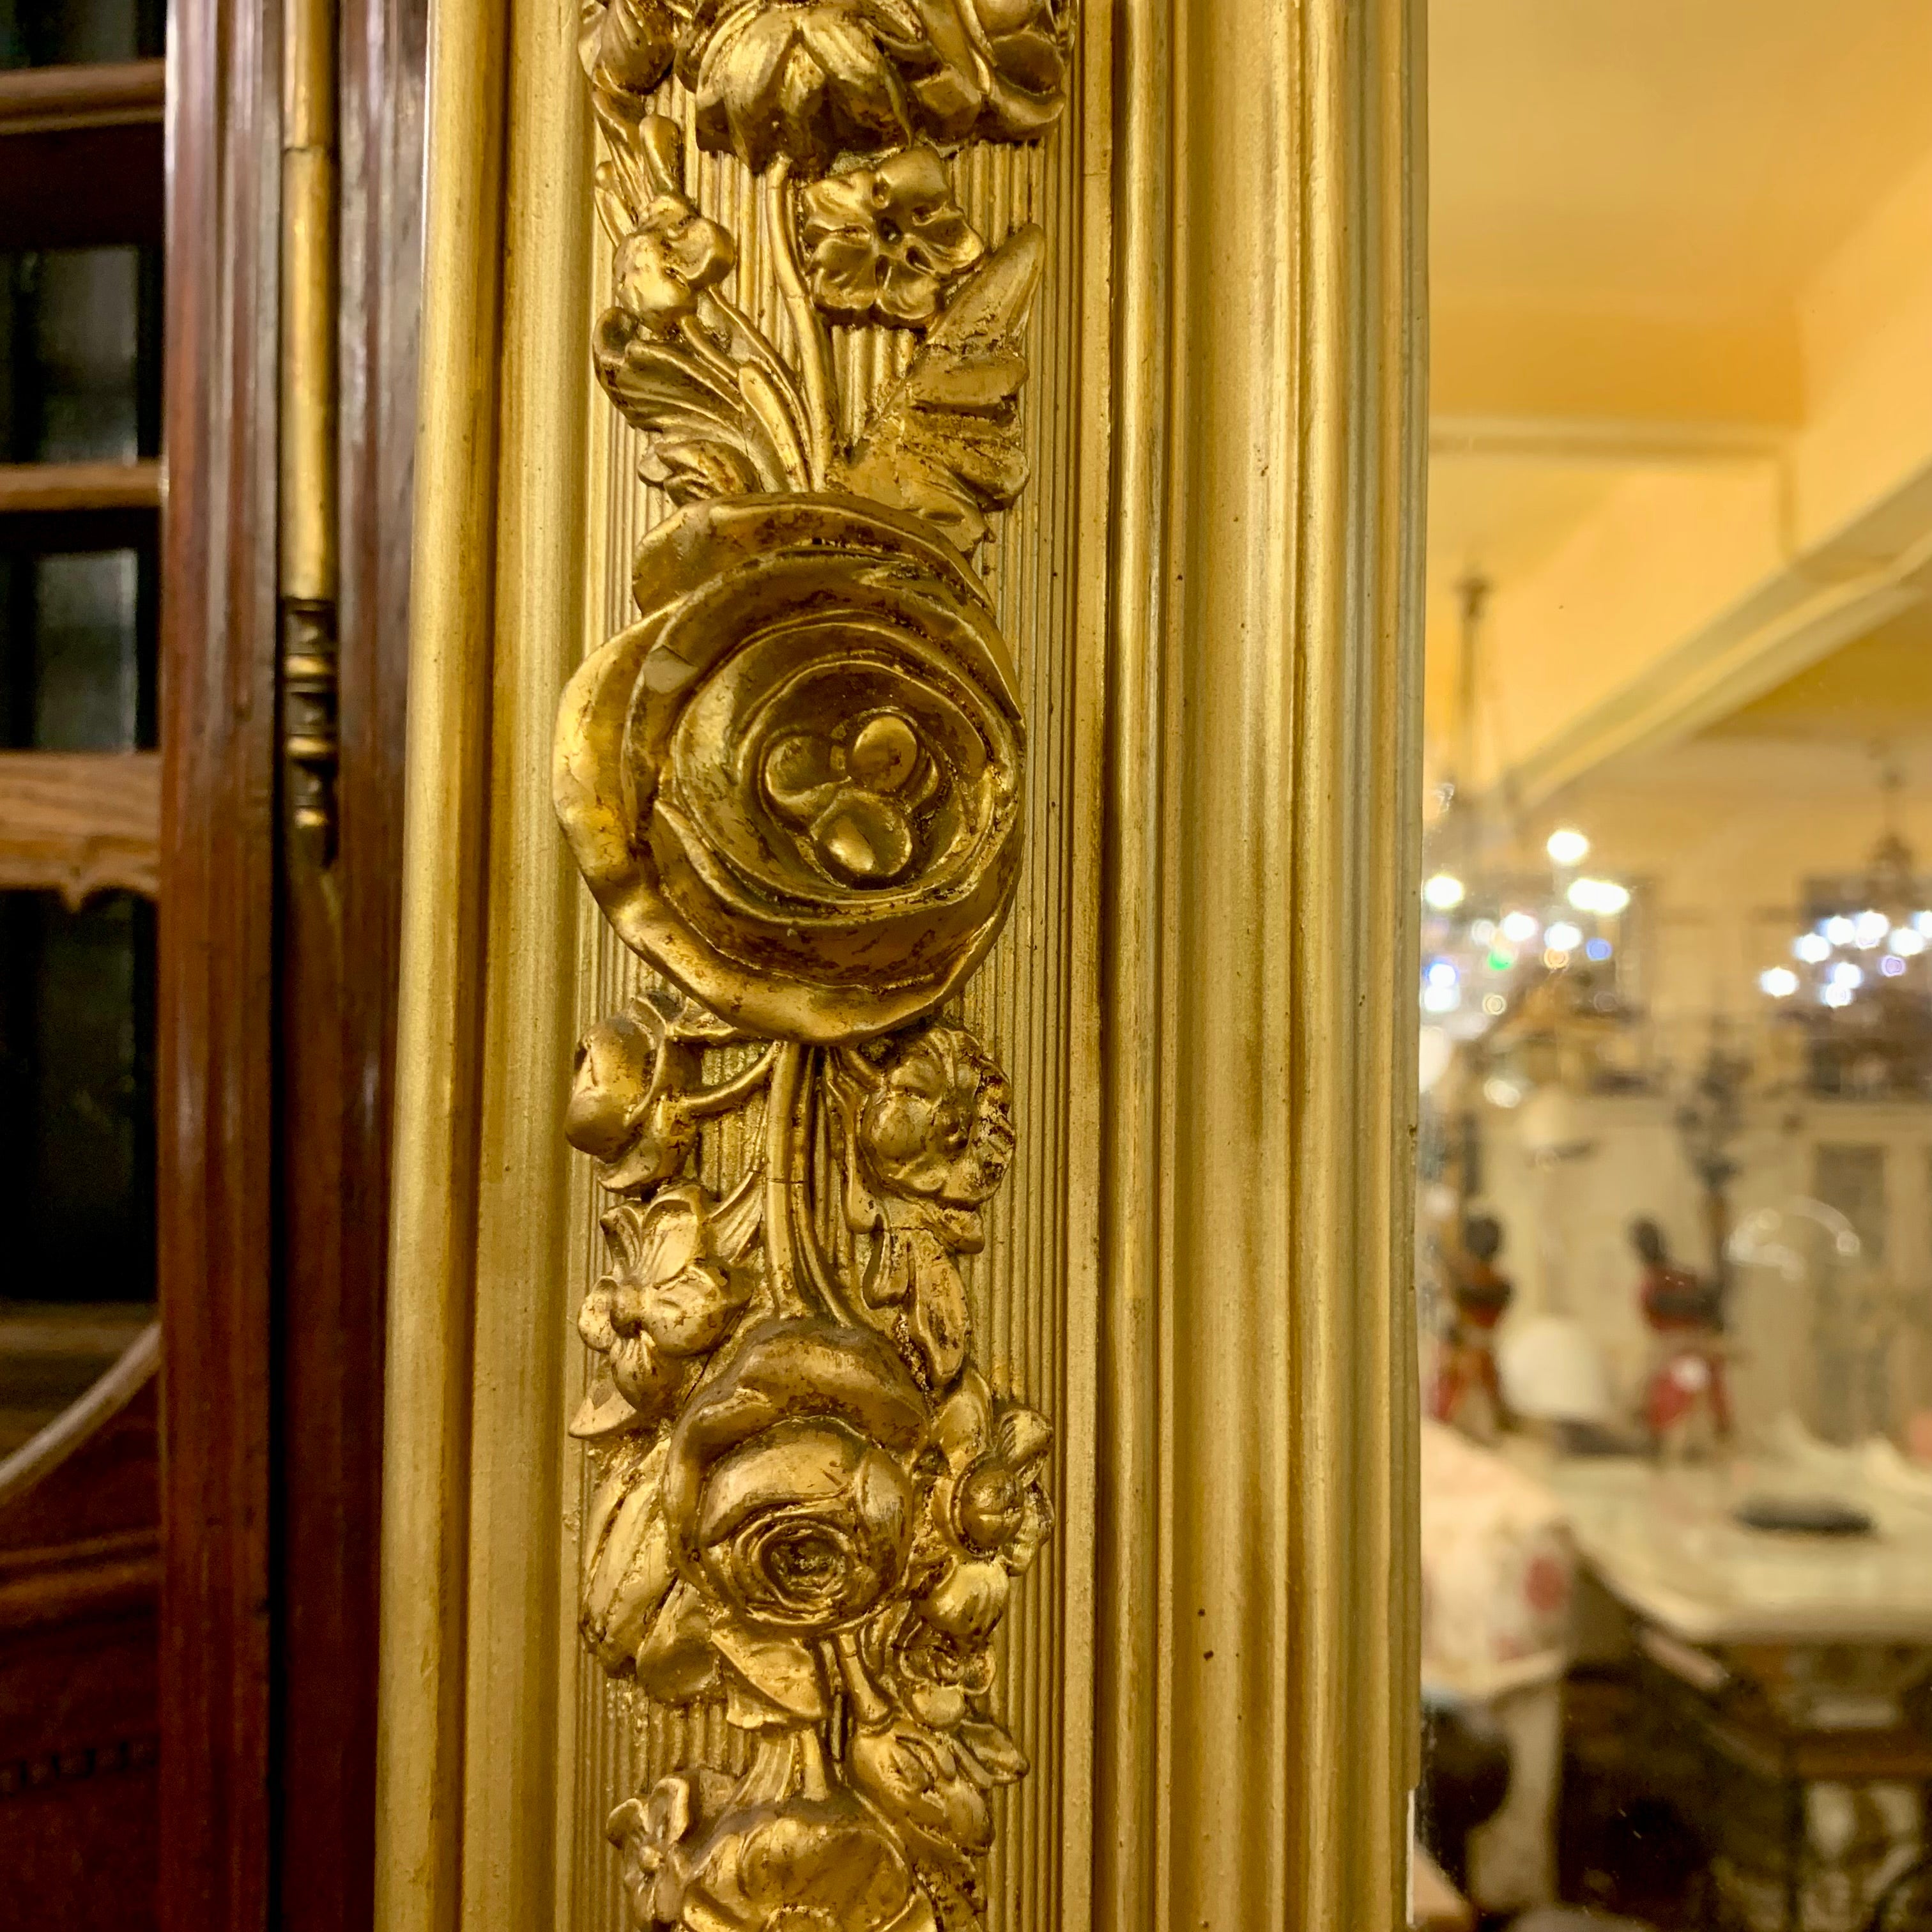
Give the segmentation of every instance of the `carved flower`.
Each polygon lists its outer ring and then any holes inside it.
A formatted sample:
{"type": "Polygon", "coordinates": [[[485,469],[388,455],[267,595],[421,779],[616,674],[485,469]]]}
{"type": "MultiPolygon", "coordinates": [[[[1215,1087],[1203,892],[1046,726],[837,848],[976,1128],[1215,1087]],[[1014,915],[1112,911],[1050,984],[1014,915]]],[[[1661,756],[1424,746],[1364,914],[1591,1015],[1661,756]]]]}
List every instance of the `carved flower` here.
{"type": "Polygon", "coordinates": [[[811,291],[819,307],[836,320],[915,326],[929,322],[938,311],[942,287],[984,255],[984,244],[957,206],[944,162],[931,147],[917,146],[892,154],[874,167],[857,167],[812,184],[801,193],[802,229],[811,291]]]}
{"type": "Polygon", "coordinates": [[[692,1776],[677,1774],[661,1778],[646,1796],[630,1798],[613,1810],[606,1824],[606,1837],[620,1852],[622,1890],[632,1923],[640,1928],[675,1925],[680,1920],[688,1856],[686,1845],[697,1823],[698,1796],[692,1776]]]}
{"type": "MultiPolygon", "coordinates": [[[[1004,1072],[964,1028],[936,1022],[922,1029],[888,1062],[860,1117],[860,1139],[869,1174],[881,1193],[958,1209],[974,1209],[992,1196],[1004,1178],[1015,1143],[1009,1083],[1004,1072]]],[[[977,1234],[976,1216],[966,1234],[977,1234]]]]}
{"type": "Polygon", "coordinates": [[[986,100],[977,131],[985,138],[1002,140],[1024,140],[1040,134],[1058,118],[1064,106],[1076,26],[1074,0],[959,0],[964,21],[976,56],[986,100]]]}
{"type": "Polygon", "coordinates": [[[891,1694],[895,1706],[935,1730],[948,1730],[958,1725],[992,1688],[996,1674],[992,1652],[985,1640],[961,1638],[933,1624],[908,1604],[894,1604],[866,1628],[862,1652],[868,1671],[891,1694]]]}
{"type": "Polygon", "coordinates": [[[817,1318],[771,1323],[748,1339],[728,1370],[700,1392],[683,1412],[671,1437],[663,1481],[664,1510],[675,1559],[688,1582],[724,1605],[750,1630],[790,1636],[818,1636],[858,1622],[900,1581],[912,1540],[914,1497],[907,1465],[926,1433],[926,1406],[901,1365],[876,1335],[817,1318]]]}
{"type": "Polygon", "coordinates": [[[733,152],[755,172],[784,157],[807,172],[818,172],[842,153],[873,152],[903,140],[910,130],[905,96],[898,70],[881,45],[877,25],[886,11],[873,0],[700,0],[680,54],[680,75],[697,95],[697,138],[709,150],[733,152]]]}
{"type": "Polygon", "coordinates": [[[847,1195],[848,1218],[855,1231],[875,1238],[860,1287],[869,1308],[902,1310],[896,1334],[931,1388],[949,1388],[962,1366],[968,1341],[968,1307],[957,1257],[984,1247],[980,1205],[998,1189],[1010,1160],[1014,1139],[1009,1084],[1004,1073],[964,1028],[933,1022],[880,1052],[848,1056],[842,1102],[857,1151],[859,1175],[847,1195]]]}
{"type": "Polygon", "coordinates": [[[656,526],[640,546],[633,587],[641,620],[588,659],[564,696],[558,731],[557,807],[580,870],[620,937],[704,1004],[746,1030],[818,1042],[861,1040],[920,1018],[948,997],[983,957],[1004,920],[1018,874],[1022,726],[1009,659],[980,584],[950,547],[919,520],[844,496],[750,496],[691,504],[656,526]],[[809,779],[820,758],[844,812],[812,810],[809,779]]]}
{"type": "Polygon", "coordinates": [[[736,266],[736,246],[730,232],[703,216],[682,196],[660,194],[646,208],[638,224],[618,244],[614,260],[616,307],[658,334],[694,313],[698,295],[721,282],[736,266]]]}
{"type": "Polygon", "coordinates": [[[686,1894],[684,1924],[694,1932],[934,1932],[932,1906],[914,1880],[904,1856],[872,1811],[852,1793],[835,1787],[823,1797],[794,1796],[779,1805],[762,1805],[726,1816],[707,1842],[686,1894]]]}
{"type": "Polygon", "coordinates": [[[968,1642],[987,1638],[1004,1613],[1012,1576],[1028,1569],[1052,1528],[1053,1511],[1044,1486],[1044,1460],[1052,1445],[1052,1425],[1036,1412],[1016,1406],[996,1406],[983,1376],[969,1370],[934,1416],[934,1441],[945,1459],[945,1468],[930,1494],[931,1520],[944,1553],[920,1602],[920,1615],[937,1629],[968,1642]]]}
{"type": "MultiPolygon", "coordinates": [[[[700,1360],[724,1340],[749,1297],[751,1284],[742,1272],[729,1266],[741,1243],[718,1238],[712,1198],[695,1182],[666,1188],[645,1204],[627,1200],[604,1216],[602,1226],[615,1252],[616,1264],[592,1289],[579,1312],[579,1331],[586,1344],[604,1354],[615,1395],[646,1418],[664,1413],[694,1378],[700,1360]]],[[[574,1434],[602,1434],[611,1420],[608,1395],[594,1388],[586,1411],[572,1426],[574,1434]]],[[[730,1222],[742,1223],[743,1208],[735,1197],[730,1222]]]]}
{"type": "Polygon", "coordinates": [[[580,13],[579,49],[581,61],[595,87],[608,93],[644,96],[658,86],[670,69],[678,16],[660,0],[586,0],[580,13]]]}

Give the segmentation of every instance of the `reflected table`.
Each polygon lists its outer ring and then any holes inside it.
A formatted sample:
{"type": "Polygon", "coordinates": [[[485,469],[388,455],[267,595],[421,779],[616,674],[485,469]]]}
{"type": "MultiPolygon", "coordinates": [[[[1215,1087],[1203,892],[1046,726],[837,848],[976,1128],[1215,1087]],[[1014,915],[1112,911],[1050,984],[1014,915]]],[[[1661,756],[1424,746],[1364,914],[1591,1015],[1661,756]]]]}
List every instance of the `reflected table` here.
{"type": "Polygon", "coordinates": [[[1582,1563],[1625,1611],[1655,1723],[1660,1781],[1709,1846],[1718,1922],[1750,1932],[1859,1932],[1885,1886],[1923,1850],[1932,1751],[1918,1695],[1932,1675],[1932,1498],[1873,1480],[1854,1457],[1785,1457],[1666,1469],[1638,1459],[1558,1460],[1537,1467],[1562,1499],[1582,1563]],[[1748,1498],[1826,1498],[1862,1510],[1874,1526],[1866,1536],[1816,1535],[1746,1528],[1733,1513],[1748,1498]]]}

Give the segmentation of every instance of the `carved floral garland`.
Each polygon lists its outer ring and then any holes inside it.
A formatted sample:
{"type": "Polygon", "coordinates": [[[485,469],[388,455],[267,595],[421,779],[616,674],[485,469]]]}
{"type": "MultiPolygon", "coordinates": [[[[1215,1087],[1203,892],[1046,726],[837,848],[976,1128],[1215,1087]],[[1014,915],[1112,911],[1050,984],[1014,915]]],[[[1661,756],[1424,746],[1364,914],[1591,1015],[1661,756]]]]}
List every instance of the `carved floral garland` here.
{"type": "Polygon", "coordinates": [[[982,1042],[940,1011],[982,961],[1010,908],[1022,860],[1023,724],[1010,656],[971,560],[1027,479],[1018,423],[1024,332],[1045,249],[1030,225],[989,248],[955,201],[948,159],[966,143],[1036,138],[1062,110],[1073,26],[1058,0],[591,0],[580,41],[604,148],[595,193],[614,247],[615,300],[594,332],[598,380],[647,449],[643,473],[680,506],[640,544],[633,575],[638,620],[587,659],[562,700],[556,802],[578,864],[613,927],[668,983],[592,1028],[580,1046],[566,1130],[616,1200],[602,1220],[611,1258],[578,1319],[601,1366],[572,1432],[589,1444],[600,1480],[586,1532],[581,1628],[604,1668],[670,1706],[716,1706],[746,1739],[743,1774],[689,1764],[620,1804],[609,1822],[634,1924],[705,1932],[968,1932],[980,1926],[992,1792],[1027,1768],[992,1706],[992,1639],[1012,1587],[1050,1532],[1046,1419],[994,1392],[973,1359],[960,1257],[976,1252],[1014,1144],[1008,1081],[982,1042]],[[674,73],[694,103],[699,145],[736,155],[756,179],[789,327],[782,346],[731,299],[736,239],[688,194],[681,135],[653,98],[674,73]],[[920,346],[850,445],[841,440],[831,328],[916,330],[920,346]],[[753,1153],[716,1195],[694,1169],[702,1126],[736,1114],[753,1153]]]}

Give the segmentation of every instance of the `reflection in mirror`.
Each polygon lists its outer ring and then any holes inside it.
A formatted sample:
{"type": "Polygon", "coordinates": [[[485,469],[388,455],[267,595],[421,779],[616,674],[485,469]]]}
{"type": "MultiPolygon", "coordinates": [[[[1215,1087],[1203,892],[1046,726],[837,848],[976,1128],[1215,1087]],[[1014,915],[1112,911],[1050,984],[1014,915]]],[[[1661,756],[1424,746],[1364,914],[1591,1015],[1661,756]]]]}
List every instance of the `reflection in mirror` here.
{"type": "Polygon", "coordinates": [[[1424,1395],[1424,1924],[1801,1932],[1932,1927],[1932,8],[1921,0],[1664,0],[1552,8],[1536,0],[1439,0],[1431,10],[1432,398],[1418,1268],[1424,1395]]]}

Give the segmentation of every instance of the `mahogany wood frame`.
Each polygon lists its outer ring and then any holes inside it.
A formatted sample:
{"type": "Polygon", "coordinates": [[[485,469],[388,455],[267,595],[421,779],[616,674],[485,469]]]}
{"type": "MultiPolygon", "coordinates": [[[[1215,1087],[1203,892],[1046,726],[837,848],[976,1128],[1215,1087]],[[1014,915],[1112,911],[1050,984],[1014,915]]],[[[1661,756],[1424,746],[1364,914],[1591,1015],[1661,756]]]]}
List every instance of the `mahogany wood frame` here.
{"type": "Polygon", "coordinates": [[[170,1932],[350,1932],[372,1918],[376,1569],[388,1145],[415,346],[424,0],[349,0],[341,10],[343,178],[340,844],[326,868],[289,836],[280,782],[277,581],[279,10],[271,0],[175,0],[170,58],[166,524],[164,531],[159,1213],[164,1355],[163,1925],[170,1932]]]}

